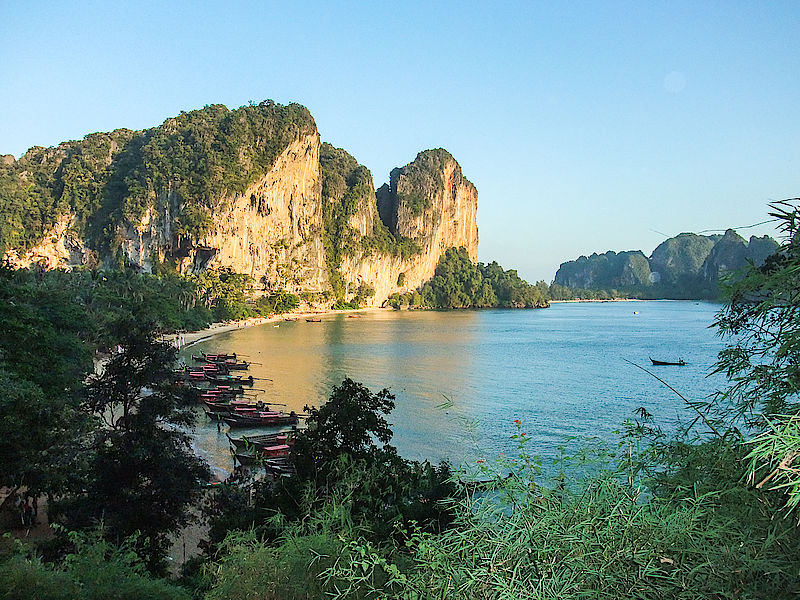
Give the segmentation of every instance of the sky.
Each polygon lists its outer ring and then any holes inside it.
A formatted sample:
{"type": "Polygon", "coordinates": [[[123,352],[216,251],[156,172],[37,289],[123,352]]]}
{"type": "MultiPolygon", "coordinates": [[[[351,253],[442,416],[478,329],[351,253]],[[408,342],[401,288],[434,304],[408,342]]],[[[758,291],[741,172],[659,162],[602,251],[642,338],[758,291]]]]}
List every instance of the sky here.
{"type": "MultiPolygon", "coordinates": [[[[596,252],[642,249],[647,255],[666,238],[681,233],[743,228],[766,220],[770,201],[800,196],[800,2],[601,1],[453,2],[135,2],[7,2],[0,13],[0,154],[20,155],[33,145],[50,146],[97,131],[152,128],[181,111],[221,103],[231,108],[266,99],[308,106],[323,140],[345,149],[371,170],[377,187],[388,180],[390,169],[410,163],[422,149],[446,147],[478,190],[479,260],[517,269],[528,281],[552,281],[559,263],[596,252]]],[[[738,231],[745,237],[776,232],[767,224],[738,231]]]]}

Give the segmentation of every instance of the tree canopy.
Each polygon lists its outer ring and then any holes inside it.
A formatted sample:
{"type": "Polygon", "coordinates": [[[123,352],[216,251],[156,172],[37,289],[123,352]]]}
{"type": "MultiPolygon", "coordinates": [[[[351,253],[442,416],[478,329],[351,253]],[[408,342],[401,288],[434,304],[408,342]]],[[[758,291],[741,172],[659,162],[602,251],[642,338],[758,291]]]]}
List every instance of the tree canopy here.
{"type": "Polygon", "coordinates": [[[431,280],[423,285],[419,290],[404,294],[396,294],[388,300],[393,306],[409,305],[443,309],[464,308],[539,308],[548,306],[548,286],[542,282],[532,285],[520,278],[515,270],[504,270],[497,262],[473,264],[466,249],[462,248],[449,248],[441,257],[431,280]]]}

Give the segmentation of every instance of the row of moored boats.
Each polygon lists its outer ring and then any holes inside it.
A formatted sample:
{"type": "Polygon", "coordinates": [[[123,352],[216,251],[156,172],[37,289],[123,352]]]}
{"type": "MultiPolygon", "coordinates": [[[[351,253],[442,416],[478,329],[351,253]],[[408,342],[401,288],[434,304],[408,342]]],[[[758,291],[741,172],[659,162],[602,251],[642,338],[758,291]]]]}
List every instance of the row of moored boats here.
{"type": "Polygon", "coordinates": [[[270,473],[277,476],[291,475],[294,471],[291,452],[298,423],[301,417],[295,411],[287,412],[272,409],[270,405],[253,397],[252,393],[263,390],[253,387],[258,378],[231,373],[248,369],[252,363],[238,358],[235,353],[208,354],[202,353],[198,356],[192,355],[193,365],[175,371],[177,380],[198,390],[200,399],[209,418],[218,422],[227,424],[231,428],[270,428],[292,426],[292,431],[287,431],[245,436],[234,438],[227,434],[236,463],[245,467],[262,466],[270,473]]]}

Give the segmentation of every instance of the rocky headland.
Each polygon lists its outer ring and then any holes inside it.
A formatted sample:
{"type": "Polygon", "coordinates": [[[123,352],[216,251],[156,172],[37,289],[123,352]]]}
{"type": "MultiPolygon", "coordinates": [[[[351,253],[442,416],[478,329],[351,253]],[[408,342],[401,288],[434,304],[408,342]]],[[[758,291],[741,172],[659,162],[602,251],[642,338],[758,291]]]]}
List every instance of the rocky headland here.
{"type": "Polygon", "coordinates": [[[151,273],[170,268],[185,274],[218,267],[250,275],[261,290],[284,289],[292,293],[332,291],[342,299],[358,295],[362,305],[381,305],[389,295],[414,289],[432,277],[438,261],[448,248],[465,247],[474,263],[478,254],[477,191],[451,155],[443,149],[424,150],[410,163],[391,172],[389,184],[375,190],[371,173],[344,150],[322,142],[311,114],[303,106],[265,102],[232,110],[217,104],[169,118],[162,125],[143,131],[120,130],[95,134],[51,148],[34,147],[17,160],[6,155],[0,164],[0,250],[9,264],[20,267],[38,263],[48,268],[125,267],[151,273]]]}

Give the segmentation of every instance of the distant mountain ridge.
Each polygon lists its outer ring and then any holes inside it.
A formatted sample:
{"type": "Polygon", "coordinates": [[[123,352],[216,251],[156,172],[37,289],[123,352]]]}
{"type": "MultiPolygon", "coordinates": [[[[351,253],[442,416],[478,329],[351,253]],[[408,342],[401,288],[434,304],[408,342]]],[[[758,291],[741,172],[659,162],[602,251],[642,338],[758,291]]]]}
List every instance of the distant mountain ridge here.
{"type": "Polygon", "coordinates": [[[663,242],[654,250],[649,258],[640,250],[619,252],[610,251],[562,263],[555,276],[554,284],[580,290],[610,291],[645,298],[690,299],[716,299],[719,295],[719,281],[724,274],[741,268],[751,261],[759,265],[778,249],[778,243],[769,236],[753,236],[747,241],[729,228],[724,235],[707,236],[691,233],[682,233],[663,242]]]}

